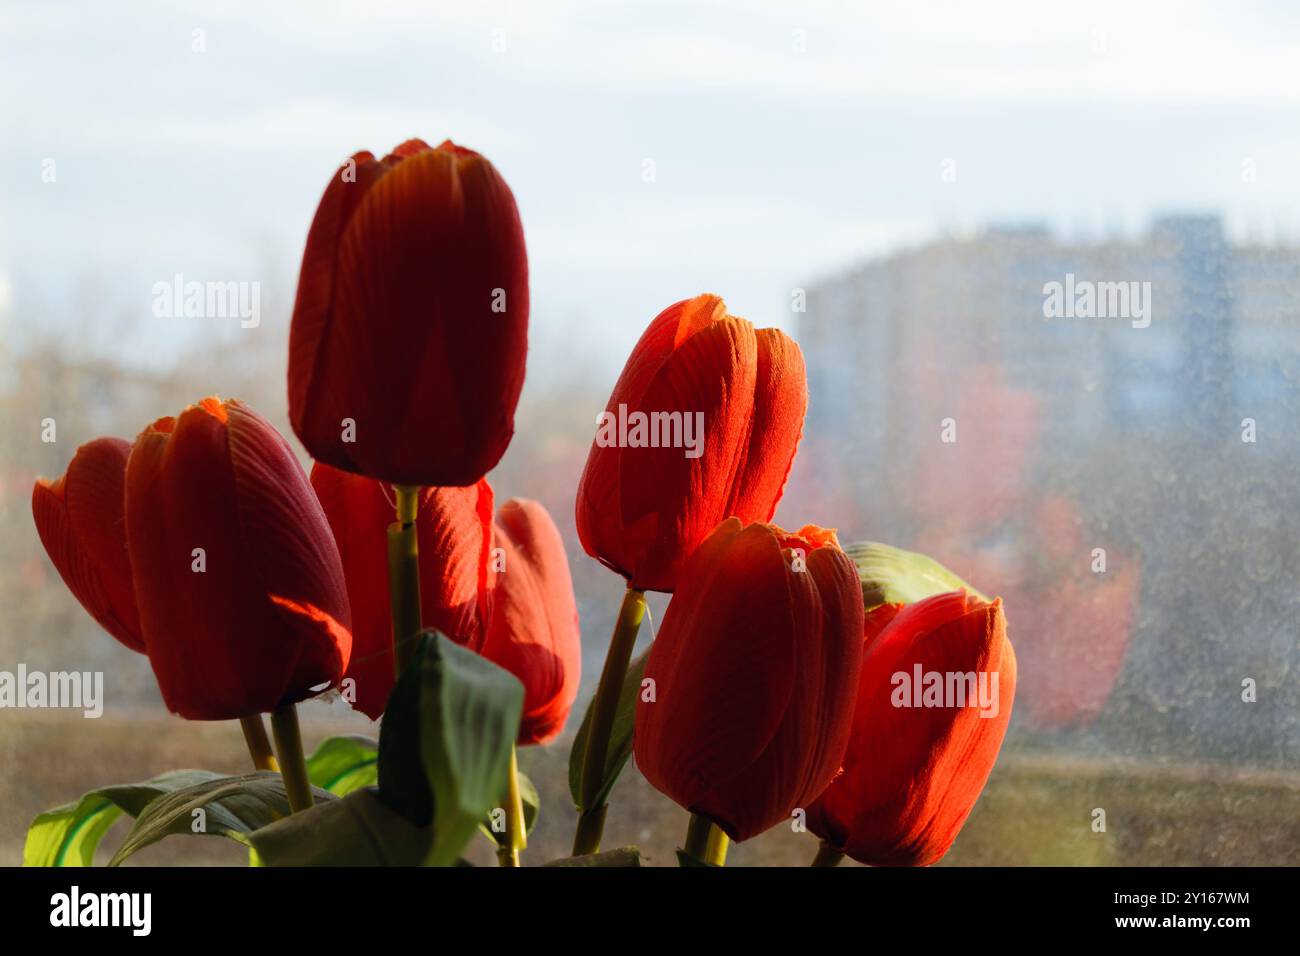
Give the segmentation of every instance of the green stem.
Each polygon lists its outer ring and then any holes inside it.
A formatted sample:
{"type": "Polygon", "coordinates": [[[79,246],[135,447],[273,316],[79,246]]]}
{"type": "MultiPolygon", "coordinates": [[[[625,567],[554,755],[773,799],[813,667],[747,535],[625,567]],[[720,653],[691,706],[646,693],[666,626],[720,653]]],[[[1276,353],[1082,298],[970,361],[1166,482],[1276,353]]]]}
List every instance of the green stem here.
{"type": "Polygon", "coordinates": [[[605,781],[606,760],[619,700],[638,632],[646,607],[644,592],[628,586],[624,596],[592,707],[592,717],[586,743],[581,784],[582,812],[575,835],[573,856],[597,853],[602,838],[606,806],[598,798],[605,781]]]}
{"type": "Polygon", "coordinates": [[[693,812],[690,817],[684,850],[686,854],[704,863],[719,867],[724,866],[730,841],[728,836],[707,818],[693,812]]]}
{"type": "Polygon", "coordinates": [[[517,748],[512,744],[509,767],[505,841],[498,851],[499,864],[503,867],[520,867],[519,854],[527,845],[526,824],[518,777],[517,748]]]}
{"type": "Polygon", "coordinates": [[[395,487],[397,522],[390,524],[388,530],[388,558],[390,601],[395,674],[399,679],[414,652],[415,638],[421,628],[422,621],[420,601],[417,520],[420,487],[399,485],[395,487]]]}
{"type": "Polygon", "coordinates": [[[608,808],[608,803],[602,803],[590,812],[580,814],[576,825],[572,856],[579,856],[586,855],[598,852],[603,834],[603,828],[608,808]]]}
{"type": "Polygon", "coordinates": [[[240,723],[249,753],[256,770],[279,772],[279,766],[273,753],[264,723],[260,714],[254,714],[240,718],[240,723]]]}
{"type": "Polygon", "coordinates": [[[715,824],[710,826],[706,854],[706,862],[719,867],[725,866],[726,859],[730,843],[730,837],[720,828],[715,824]]]}
{"type": "Polygon", "coordinates": [[[314,802],[308,775],[296,708],[293,703],[277,708],[271,715],[271,724],[279,759],[280,768],[291,811],[295,813],[310,808],[314,802]]]}
{"type": "Polygon", "coordinates": [[[844,858],[844,853],[836,849],[829,844],[823,841],[820,846],[816,856],[810,865],[814,867],[833,867],[838,865],[844,858]]]}

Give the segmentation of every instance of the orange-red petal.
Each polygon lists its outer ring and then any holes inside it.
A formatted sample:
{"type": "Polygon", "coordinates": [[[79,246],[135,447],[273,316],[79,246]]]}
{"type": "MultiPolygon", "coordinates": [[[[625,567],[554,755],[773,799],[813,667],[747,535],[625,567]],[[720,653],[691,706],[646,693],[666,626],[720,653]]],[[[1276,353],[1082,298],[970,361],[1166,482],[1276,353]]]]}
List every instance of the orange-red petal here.
{"type": "MultiPolygon", "coordinates": [[[[317,462],[310,477],[339,549],[352,611],[354,643],[352,659],[345,676],[354,707],[376,720],[383,712],[395,681],[387,561],[387,530],[395,516],[392,489],[377,481],[317,462]]],[[[486,479],[466,488],[426,488],[421,491],[417,522],[417,538],[419,550],[422,623],[476,650],[482,647],[492,600],[488,563],[491,545],[493,496],[486,479]]]]}
{"type": "Polygon", "coordinates": [[[119,438],[100,438],[79,448],[63,477],[51,482],[37,481],[33,489],[32,504],[34,520],[43,545],[69,589],[91,616],[124,645],[138,652],[144,651],[127,550],[124,520],[124,482],[130,444],[119,438]]]}
{"type": "Polygon", "coordinates": [[[525,687],[524,710],[517,742],[521,745],[544,744],[560,733],[576,699],[581,673],[581,659],[578,616],[568,564],[561,535],[546,510],[538,502],[510,499],[498,510],[492,542],[501,550],[493,562],[500,560],[500,572],[495,571],[491,620],[480,654],[517,676],[525,687]]]}
{"type": "Polygon", "coordinates": [[[809,829],[859,861],[876,865],[927,865],[941,858],[957,835],[980,793],[994,764],[1010,718],[1016,683],[1016,658],[1009,642],[1000,600],[988,604],[962,591],[933,597],[903,608],[888,607],[876,621],[868,618],[867,641],[860,676],[851,738],[845,753],[842,772],[808,811],[809,829]],[[945,699],[942,706],[899,706],[894,696],[904,678],[912,679],[918,666],[922,674],[973,674],[993,692],[992,675],[997,674],[996,697],[986,711],[968,701],[963,707],[945,699]]]}

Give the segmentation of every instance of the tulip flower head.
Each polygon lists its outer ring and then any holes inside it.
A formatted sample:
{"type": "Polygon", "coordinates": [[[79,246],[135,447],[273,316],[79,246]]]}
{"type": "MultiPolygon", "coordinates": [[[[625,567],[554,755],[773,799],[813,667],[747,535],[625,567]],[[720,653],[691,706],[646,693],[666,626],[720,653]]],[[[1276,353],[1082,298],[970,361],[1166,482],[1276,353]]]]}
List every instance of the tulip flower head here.
{"type": "Polygon", "coordinates": [[[338,551],[323,511],[290,447],[268,422],[243,403],[209,398],[173,417],[158,420],[139,435],[127,462],[125,501],[126,535],[144,644],[168,708],[188,719],[230,719],[268,711],[306,698],[339,680],[349,661],[351,616],[338,551]]]}
{"type": "Polygon", "coordinates": [[[830,846],[865,864],[917,866],[933,864],[948,850],[978,798],[995,762],[1011,716],[1016,680],[1016,658],[1008,638],[1001,601],[986,602],[963,590],[938,595],[909,605],[880,605],[868,614],[852,729],[841,772],[808,811],[808,827],[830,846]]]}
{"type": "Polygon", "coordinates": [[[292,427],[313,457],[338,469],[406,486],[472,486],[498,462],[513,433],[514,412],[524,378],[529,303],[527,259],[521,222],[509,187],[486,157],[447,141],[435,148],[413,138],[382,159],[359,151],[338,171],[327,186],[308,235],[290,333],[289,402],[292,427]]]}
{"type": "Polygon", "coordinates": [[[33,518],[44,547],[68,588],[94,619],[124,645],[142,654],[145,649],[134,594],[124,519],[124,480],[131,444],[119,438],[101,438],[79,447],[64,476],[50,482],[38,479],[32,491],[33,518]]]}
{"type": "Polygon", "coordinates": [[[587,553],[627,578],[633,589],[673,592],[682,562],[720,522],[733,515],[745,523],[770,521],[779,502],[801,435],[808,400],[805,368],[799,346],[777,329],[756,330],[748,321],[729,315],[722,298],[702,295],[667,307],[650,325],[631,354],[600,421],[578,491],[576,513],[579,536],[587,553]]]}
{"type": "Polygon", "coordinates": [[[643,676],[653,690],[652,701],[644,691],[637,705],[633,746],[638,767],[650,783],[685,808],[711,820],[736,842],[747,839],[786,819],[821,793],[837,772],[848,741],[862,645],[863,612],[860,583],[852,561],[841,550],[833,532],[810,525],[793,534],[769,524],[744,525],[732,517],[722,523],[683,564],[679,584],[648,657],[643,676]]]}

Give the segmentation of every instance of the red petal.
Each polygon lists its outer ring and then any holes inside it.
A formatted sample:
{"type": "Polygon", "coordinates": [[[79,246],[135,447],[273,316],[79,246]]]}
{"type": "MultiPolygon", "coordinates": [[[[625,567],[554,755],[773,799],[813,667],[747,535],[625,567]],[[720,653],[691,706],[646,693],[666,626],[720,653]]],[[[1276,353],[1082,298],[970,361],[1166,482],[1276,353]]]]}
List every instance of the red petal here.
{"type": "Polygon", "coordinates": [[[843,771],[809,813],[810,829],[842,847],[857,860],[878,865],[926,865],[939,859],[951,844],[978,797],[996,759],[1010,717],[1015,688],[1016,668],[999,601],[989,605],[961,591],[906,606],[872,641],[861,669],[853,733],[844,761],[843,771]],[[978,707],[895,707],[893,701],[895,673],[912,676],[918,663],[923,672],[999,674],[997,715],[984,718],[978,707]]]}
{"type": "Polygon", "coordinates": [[[336,441],[342,425],[332,418],[326,419],[316,412],[317,405],[329,399],[329,385],[321,373],[325,341],[332,326],[336,263],[340,238],[365,194],[389,169],[386,163],[377,162],[369,151],[353,154],[349,162],[331,177],[309,230],[301,270],[290,333],[288,374],[290,417],[294,429],[308,445],[336,441]],[[344,177],[354,167],[355,177],[344,177]]]}
{"type": "Polygon", "coordinates": [[[436,628],[449,637],[477,651],[483,645],[492,609],[492,582],[488,570],[492,540],[493,493],[485,478],[470,487],[423,488],[417,523],[420,553],[422,616],[426,627],[436,628]]]}
{"type": "Polygon", "coordinates": [[[525,687],[525,701],[518,741],[519,745],[544,744],[560,733],[575,701],[580,679],[581,659],[578,617],[569,568],[560,533],[543,507],[536,502],[511,499],[498,512],[493,541],[503,551],[504,565],[494,587],[491,623],[481,653],[518,677],[525,687]]]}
{"type": "Polygon", "coordinates": [[[805,364],[798,344],[776,329],[759,329],[756,334],[758,365],[754,404],[747,451],[734,484],[727,514],[741,515],[742,520],[770,521],[778,506],[801,439],[808,401],[805,364]]]}
{"type": "Polygon", "coordinates": [[[350,680],[354,707],[375,720],[382,714],[395,681],[387,561],[386,530],[395,513],[382,483],[316,462],[310,480],[332,529],[345,577],[353,624],[353,646],[344,681],[350,680]]]}
{"type": "MultiPolygon", "coordinates": [[[[394,517],[392,491],[380,482],[315,463],[311,479],[338,545],[352,610],[354,642],[353,655],[345,677],[354,681],[354,707],[376,720],[383,712],[395,681],[387,561],[387,530],[394,517]]],[[[491,609],[491,582],[488,571],[491,543],[492,491],[485,479],[470,488],[423,488],[417,519],[420,566],[422,623],[478,650],[484,638],[491,609]]]]}
{"type": "Polygon", "coordinates": [[[328,521],[303,471],[287,442],[269,423],[238,400],[227,404],[229,457],[236,486],[238,514],[247,565],[262,593],[273,598],[278,607],[311,608],[320,613],[284,615],[287,631],[301,644],[283,691],[286,699],[302,700],[321,684],[337,684],[348,664],[351,651],[351,613],[340,558],[328,521]]]}
{"type": "Polygon", "coordinates": [[[126,547],[124,519],[124,494],[125,468],[131,445],[118,438],[100,438],[78,449],[65,476],[52,484],[38,481],[33,490],[33,514],[41,540],[65,583],[94,619],[126,646],[138,652],[144,651],[126,547]]]}
{"type": "Polygon", "coordinates": [[[428,151],[432,148],[423,140],[419,138],[411,138],[396,146],[385,159],[385,161],[402,159],[428,151]]]}

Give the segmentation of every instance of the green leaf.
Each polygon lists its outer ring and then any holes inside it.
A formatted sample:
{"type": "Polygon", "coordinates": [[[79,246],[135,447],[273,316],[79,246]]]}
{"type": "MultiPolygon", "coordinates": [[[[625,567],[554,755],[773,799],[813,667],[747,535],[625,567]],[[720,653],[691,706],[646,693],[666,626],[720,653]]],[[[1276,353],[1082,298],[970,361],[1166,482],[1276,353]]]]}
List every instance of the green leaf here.
{"type": "Polygon", "coordinates": [[[37,867],[93,866],[95,851],[107,831],[123,812],[135,817],[154,799],[167,793],[219,778],[221,774],[200,770],[178,770],[167,772],[146,782],[103,787],[86,793],[79,800],[42,813],[34,819],[28,830],[23,856],[23,865],[37,867]]]}
{"type": "Polygon", "coordinates": [[[983,600],[990,600],[958,576],[930,557],[876,542],[862,542],[846,546],[845,551],[856,565],[862,584],[865,608],[869,609],[884,603],[910,604],[935,595],[963,589],[983,600]]]}
{"type": "MultiPolygon", "coordinates": [[[[539,813],[540,799],[534,783],[522,772],[517,774],[525,823],[525,833],[532,833],[539,813]]],[[[508,835],[504,832],[493,832],[489,821],[482,821],[479,829],[498,846],[504,845],[502,841],[508,835]]]]}
{"type": "Polygon", "coordinates": [[[333,800],[270,824],[249,834],[247,840],[263,866],[415,866],[423,861],[432,843],[432,832],[427,828],[416,827],[382,801],[376,787],[354,790],[340,800],[333,800]]]}
{"type": "Polygon", "coordinates": [[[381,724],[378,753],[378,787],[384,802],[419,827],[429,826],[433,816],[433,795],[424,763],[420,742],[421,723],[420,719],[421,669],[417,664],[423,657],[424,642],[422,638],[414,652],[412,660],[397,681],[387,703],[381,724]]]}
{"type": "Polygon", "coordinates": [[[606,803],[613,788],[632,752],[635,713],[645,666],[650,651],[648,647],[642,654],[634,658],[630,663],[622,685],[606,754],[604,779],[592,808],[583,807],[581,795],[583,770],[594,700],[589,704],[570,751],[569,770],[569,783],[571,796],[579,813],[585,813],[606,803]]]}
{"type": "Polygon", "coordinates": [[[640,867],[640,850],[633,845],[612,850],[588,855],[556,859],[542,865],[549,867],[640,867]]]}
{"type": "MultiPolygon", "coordinates": [[[[172,834],[189,833],[225,836],[247,844],[247,834],[291,814],[281,774],[265,771],[246,775],[210,779],[160,795],[144,807],[124,841],[110,860],[109,866],[117,866],[135,852],[172,834]]],[[[313,795],[317,802],[332,802],[339,798],[314,786],[313,795]]]]}
{"type": "Polygon", "coordinates": [[[351,792],[376,783],[378,775],[378,743],[374,739],[361,736],[330,737],[322,742],[306,761],[309,779],[312,784],[338,796],[343,796],[351,792]]]}
{"type": "Polygon", "coordinates": [[[523,686],[512,674],[475,653],[438,634],[425,635],[411,667],[420,674],[419,725],[420,752],[433,797],[434,844],[426,862],[436,866],[455,865],[466,843],[492,807],[497,806],[506,788],[510,754],[518,733],[524,698],[523,686]]]}

